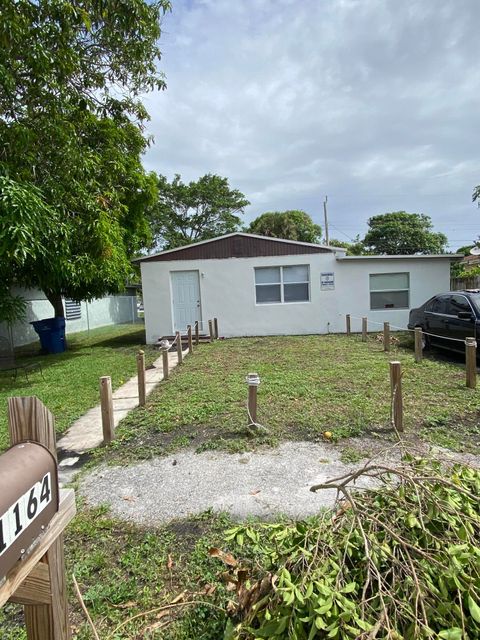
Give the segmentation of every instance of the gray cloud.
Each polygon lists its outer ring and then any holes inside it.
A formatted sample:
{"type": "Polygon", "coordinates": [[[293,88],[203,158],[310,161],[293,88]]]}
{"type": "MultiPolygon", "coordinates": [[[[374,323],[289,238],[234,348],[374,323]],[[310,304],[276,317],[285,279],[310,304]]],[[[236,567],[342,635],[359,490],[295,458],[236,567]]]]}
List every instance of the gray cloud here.
{"type": "Polygon", "coordinates": [[[364,232],[368,216],[399,209],[430,214],[437,229],[446,232],[455,248],[480,233],[480,213],[471,202],[471,192],[480,179],[477,150],[480,77],[478,27],[480,20],[480,3],[476,0],[240,0],[192,0],[177,3],[164,24],[162,68],[167,74],[168,91],[145,98],[152,119],[148,126],[156,141],[145,157],[145,167],[170,177],[179,172],[186,181],[212,171],[228,177],[232,186],[241,189],[252,202],[246,214],[246,221],[269,209],[303,208],[322,224],[322,199],[328,193],[332,235],[342,238],[364,232]]]}

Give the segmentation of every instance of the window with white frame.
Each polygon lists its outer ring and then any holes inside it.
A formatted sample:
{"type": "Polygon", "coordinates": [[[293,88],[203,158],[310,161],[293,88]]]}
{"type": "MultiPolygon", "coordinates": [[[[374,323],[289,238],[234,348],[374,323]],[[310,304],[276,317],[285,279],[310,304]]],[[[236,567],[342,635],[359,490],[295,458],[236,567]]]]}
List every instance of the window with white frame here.
{"type": "Polygon", "coordinates": [[[388,273],[370,274],[370,307],[372,310],[385,309],[409,309],[409,272],[403,273],[388,273]]]}
{"type": "Polygon", "coordinates": [[[255,280],[256,304],[288,303],[297,302],[308,302],[310,298],[310,290],[309,265],[293,265],[291,266],[265,267],[255,268],[255,280]]]}

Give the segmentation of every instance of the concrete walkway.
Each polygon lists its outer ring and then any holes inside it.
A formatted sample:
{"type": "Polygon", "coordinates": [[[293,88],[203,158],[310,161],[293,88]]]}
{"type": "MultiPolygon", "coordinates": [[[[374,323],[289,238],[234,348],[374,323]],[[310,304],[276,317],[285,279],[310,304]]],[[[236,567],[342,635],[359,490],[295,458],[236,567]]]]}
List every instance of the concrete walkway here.
{"type": "MultiPolygon", "coordinates": [[[[60,467],[68,467],[76,464],[79,455],[102,444],[103,436],[100,403],[73,423],[66,433],[57,441],[57,446],[60,456],[60,467]]],[[[137,376],[134,376],[112,394],[113,399],[114,421],[115,427],[132,410],[139,405],[137,376]]],[[[146,392],[148,396],[163,378],[162,356],[153,362],[153,367],[146,370],[146,392]]],[[[168,353],[169,359],[169,370],[173,369],[178,363],[178,356],[176,351],[168,353]]],[[[186,349],[183,353],[184,357],[188,353],[186,349]]]]}

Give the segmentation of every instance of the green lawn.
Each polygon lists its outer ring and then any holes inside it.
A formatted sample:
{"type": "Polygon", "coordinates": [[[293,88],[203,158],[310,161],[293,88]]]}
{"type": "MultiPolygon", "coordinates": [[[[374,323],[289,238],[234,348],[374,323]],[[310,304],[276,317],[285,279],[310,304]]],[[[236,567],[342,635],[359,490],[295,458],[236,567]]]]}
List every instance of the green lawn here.
{"type": "Polygon", "coordinates": [[[103,375],[111,375],[114,389],[136,373],[135,354],[140,347],[145,349],[147,363],[152,362],[159,354],[150,347],[141,347],[145,341],[143,325],[114,325],[90,331],[90,336],[86,331],[68,336],[69,349],[64,353],[45,356],[18,357],[19,362],[42,362],[44,381],[37,370],[29,374],[29,384],[22,371],[18,372],[17,381],[13,380],[10,373],[3,372],[0,377],[0,450],[8,446],[7,423],[7,397],[12,396],[35,395],[43,401],[55,416],[57,432],[63,433],[73,421],[99,402],[99,377],[103,375]]]}
{"type": "MultiPolygon", "coordinates": [[[[119,462],[165,452],[189,444],[202,449],[222,448],[237,450],[290,438],[321,438],[324,430],[332,431],[334,438],[378,431],[384,438],[389,436],[389,391],[388,360],[397,359],[402,362],[407,435],[417,435],[458,448],[480,449],[477,417],[480,406],[480,392],[466,389],[460,360],[450,362],[431,357],[415,365],[411,348],[396,348],[388,355],[372,337],[366,345],[357,337],[331,336],[281,337],[227,340],[203,345],[149,396],[146,407],[133,411],[117,430],[118,439],[109,448],[98,449],[98,458],[119,462]],[[262,380],[259,390],[259,420],[271,431],[267,437],[252,436],[245,430],[247,389],[244,379],[248,371],[258,371],[262,380]]],[[[209,547],[219,547],[256,566],[261,566],[255,545],[247,540],[242,548],[225,539],[225,530],[232,524],[227,516],[209,513],[159,528],[143,528],[111,518],[107,509],[89,509],[80,502],[78,515],[66,531],[67,574],[75,573],[87,605],[103,639],[163,638],[167,640],[221,639],[226,618],[222,610],[233,594],[226,591],[223,564],[209,555],[209,547]],[[172,618],[158,608],[176,600],[187,589],[184,601],[193,603],[172,611],[172,618]]],[[[134,354],[142,336],[133,329],[116,328],[118,338],[98,331],[88,345],[82,336],[69,355],[54,358],[67,381],[69,363],[76,358],[83,364],[82,390],[86,379],[92,377],[92,398],[96,401],[98,375],[110,372],[118,384],[125,368],[135,369],[134,354]]],[[[7,605],[0,614],[0,636],[6,640],[24,640],[17,606],[7,605]]],[[[70,596],[75,640],[86,640],[92,637],[74,594],[70,596]]],[[[80,385],[69,384],[69,403],[75,403],[80,385]]],[[[43,399],[51,406],[58,394],[43,399]]]]}
{"type": "MultiPolygon", "coordinates": [[[[85,603],[103,640],[128,640],[152,638],[170,640],[222,640],[225,623],[224,607],[228,594],[219,577],[224,570],[222,563],[209,555],[208,550],[213,546],[221,547],[225,544],[224,531],[233,524],[228,516],[207,512],[197,517],[158,528],[142,528],[112,518],[105,508],[89,509],[80,503],[78,514],[66,530],[65,545],[71,623],[74,640],[91,640],[93,636],[73,590],[71,576],[73,572],[78,581],[85,603]],[[193,605],[171,610],[174,618],[179,618],[164,630],[159,628],[165,621],[172,622],[170,617],[157,616],[159,607],[170,603],[183,592],[187,592],[183,601],[194,601],[193,605]],[[116,631],[117,626],[128,623],[116,631]]],[[[0,612],[0,639],[5,640],[27,640],[22,624],[23,616],[20,605],[7,604],[0,612]]],[[[237,552],[237,546],[229,542],[229,549],[237,552]]]]}
{"type": "Polygon", "coordinates": [[[422,437],[446,446],[480,451],[480,432],[476,419],[480,406],[480,391],[466,389],[462,362],[431,356],[416,365],[410,346],[392,348],[391,354],[384,353],[381,344],[370,335],[368,343],[362,343],[358,336],[329,335],[235,339],[204,345],[152,393],[145,408],[138,408],[124,420],[117,432],[118,439],[104,455],[115,461],[146,457],[171,451],[180,446],[193,445],[201,450],[223,448],[232,451],[253,447],[262,443],[273,444],[283,439],[318,439],[326,431],[331,431],[334,440],[348,436],[379,432],[384,437],[390,435],[390,403],[389,360],[398,359],[402,362],[406,434],[422,437]],[[251,435],[247,429],[245,375],[256,370],[262,378],[258,393],[258,421],[268,429],[268,435],[251,435]]]}

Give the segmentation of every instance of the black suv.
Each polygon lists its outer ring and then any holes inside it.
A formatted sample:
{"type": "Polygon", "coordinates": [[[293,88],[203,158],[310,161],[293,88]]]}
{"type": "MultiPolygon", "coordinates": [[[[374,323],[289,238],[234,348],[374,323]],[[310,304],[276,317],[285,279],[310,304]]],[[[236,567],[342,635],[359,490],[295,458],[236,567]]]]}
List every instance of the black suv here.
{"type": "Polygon", "coordinates": [[[475,337],[480,336],[480,290],[468,290],[454,291],[434,296],[419,308],[411,310],[409,317],[408,329],[419,327],[429,335],[424,336],[424,347],[431,345],[439,346],[457,351],[464,351],[464,343],[447,339],[452,337],[465,342],[465,337],[475,337]]]}

